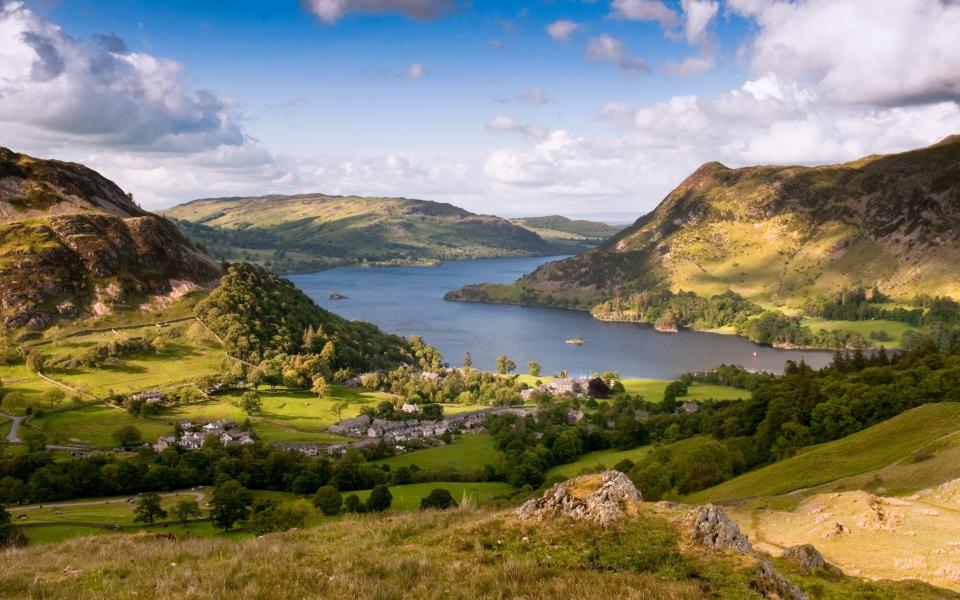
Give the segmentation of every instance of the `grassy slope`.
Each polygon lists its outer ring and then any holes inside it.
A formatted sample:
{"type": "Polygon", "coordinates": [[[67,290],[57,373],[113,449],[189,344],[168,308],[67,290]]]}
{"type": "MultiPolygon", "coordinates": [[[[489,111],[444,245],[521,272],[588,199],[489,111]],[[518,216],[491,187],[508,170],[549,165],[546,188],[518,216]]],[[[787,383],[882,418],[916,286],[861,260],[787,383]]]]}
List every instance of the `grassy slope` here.
{"type": "MultiPolygon", "coordinates": [[[[676,523],[680,515],[646,504],[637,517],[609,530],[562,520],[523,526],[508,513],[473,510],[343,518],[315,528],[238,540],[211,539],[194,536],[179,539],[166,533],[85,538],[9,551],[0,562],[0,590],[9,597],[78,598],[82,597],[137,598],[359,598],[564,598],[760,598],[750,587],[752,562],[729,555],[708,552],[685,543],[676,523]]],[[[933,589],[915,584],[870,583],[844,578],[814,577],[804,580],[829,597],[916,598],[938,597],[933,589]]]]}
{"type": "Polygon", "coordinates": [[[875,343],[884,345],[887,349],[898,349],[901,345],[903,335],[914,328],[905,323],[886,320],[848,321],[834,321],[817,318],[804,318],[802,324],[809,327],[814,332],[824,329],[828,331],[851,331],[861,334],[865,339],[870,340],[870,332],[885,331],[891,336],[891,340],[875,343]]]}
{"type": "MultiPolygon", "coordinates": [[[[691,401],[712,399],[719,400],[733,400],[749,398],[750,391],[719,385],[695,383],[689,386],[687,395],[681,399],[691,401]]],[[[641,378],[628,378],[620,380],[628,394],[642,395],[645,401],[658,402],[662,400],[665,389],[671,380],[641,378]]],[[[535,377],[528,374],[517,375],[518,380],[532,387],[539,381],[544,384],[548,383],[555,378],[548,376],[535,377]]]]}
{"type": "MultiPolygon", "coordinates": [[[[451,482],[434,482],[390,487],[392,498],[391,510],[415,511],[420,509],[420,500],[428,496],[433,489],[445,489],[449,491],[454,499],[460,504],[466,496],[474,505],[487,503],[495,498],[513,493],[517,489],[507,483],[499,482],[475,482],[471,483],[451,482]]],[[[356,492],[362,501],[366,501],[372,490],[364,490],[356,492]]]]}
{"type": "Polygon", "coordinates": [[[215,254],[231,259],[246,254],[252,262],[272,261],[273,266],[306,267],[308,262],[327,262],[328,266],[361,261],[380,262],[403,262],[505,256],[522,256],[555,253],[558,249],[534,233],[499,218],[475,215],[451,205],[399,198],[369,198],[308,195],[289,197],[208,199],[191,202],[165,211],[165,215],[196,224],[186,226],[189,233],[209,246],[215,254]],[[286,258],[274,254],[276,249],[285,251],[286,258]]]}
{"type": "MultiPolygon", "coordinates": [[[[875,470],[907,458],[915,451],[931,444],[940,438],[960,431],[960,403],[942,403],[921,406],[891,419],[845,438],[813,447],[791,458],[750,472],[706,490],[692,494],[684,499],[689,502],[726,501],[742,498],[778,495],[875,470]]],[[[944,479],[949,478],[949,473],[944,473],[944,479]]]]}
{"type": "Polygon", "coordinates": [[[417,465],[422,468],[429,468],[450,467],[464,469],[477,469],[494,462],[496,458],[496,452],[493,445],[493,439],[486,435],[462,435],[449,445],[410,452],[378,461],[388,465],[393,469],[403,466],[417,465]]]}
{"type": "Polygon", "coordinates": [[[117,443],[112,439],[112,433],[123,426],[132,425],[138,428],[146,441],[155,441],[159,436],[172,434],[174,429],[173,425],[157,420],[137,418],[118,408],[102,405],[84,407],[61,412],[53,412],[31,420],[31,424],[44,432],[49,444],[72,445],[74,439],[97,446],[113,446],[117,443]]]}

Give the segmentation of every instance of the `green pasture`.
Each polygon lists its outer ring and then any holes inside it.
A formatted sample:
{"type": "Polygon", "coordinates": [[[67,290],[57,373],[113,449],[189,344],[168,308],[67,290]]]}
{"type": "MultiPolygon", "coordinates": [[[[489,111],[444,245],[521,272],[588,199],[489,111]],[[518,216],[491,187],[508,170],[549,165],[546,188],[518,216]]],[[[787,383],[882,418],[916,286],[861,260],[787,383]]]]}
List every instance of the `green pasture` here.
{"type": "Polygon", "coordinates": [[[487,464],[492,464],[496,459],[497,453],[494,447],[494,440],[488,435],[479,435],[467,434],[459,437],[450,444],[422,450],[417,450],[377,461],[388,465],[393,469],[403,466],[416,465],[423,469],[447,468],[470,469],[478,469],[487,464]]]}

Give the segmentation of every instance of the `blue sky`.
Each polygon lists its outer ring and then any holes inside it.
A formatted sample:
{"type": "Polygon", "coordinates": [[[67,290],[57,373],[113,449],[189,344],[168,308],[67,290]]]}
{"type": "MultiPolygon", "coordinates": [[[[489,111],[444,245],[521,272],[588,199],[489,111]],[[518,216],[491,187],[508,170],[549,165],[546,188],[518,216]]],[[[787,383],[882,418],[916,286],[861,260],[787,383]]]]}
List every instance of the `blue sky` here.
{"type": "Polygon", "coordinates": [[[0,10],[0,59],[0,133],[0,142],[17,150],[87,162],[131,191],[151,209],[205,196],[313,191],[430,198],[503,215],[558,213],[625,220],[646,212],[699,163],[718,159],[732,166],[773,162],[820,164],[928,144],[959,129],[960,68],[956,38],[960,8],[934,0],[891,0],[885,8],[864,0],[624,0],[512,2],[436,0],[112,1],[6,2],[0,10]],[[558,35],[557,22],[576,24],[568,36],[558,35]]]}

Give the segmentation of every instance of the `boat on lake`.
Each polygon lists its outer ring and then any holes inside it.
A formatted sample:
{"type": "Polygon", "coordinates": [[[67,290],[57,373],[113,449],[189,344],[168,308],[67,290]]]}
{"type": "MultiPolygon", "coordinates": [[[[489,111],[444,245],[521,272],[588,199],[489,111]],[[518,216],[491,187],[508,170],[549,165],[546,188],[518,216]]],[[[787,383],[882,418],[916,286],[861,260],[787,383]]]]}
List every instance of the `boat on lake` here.
{"type": "Polygon", "coordinates": [[[570,339],[566,340],[565,344],[576,345],[582,345],[586,342],[585,341],[581,336],[577,336],[577,337],[570,339]]]}
{"type": "Polygon", "coordinates": [[[334,292],[329,295],[329,299],[334,300],[338,300],[347,299],[348,297],[339,293],[334,292]]]}

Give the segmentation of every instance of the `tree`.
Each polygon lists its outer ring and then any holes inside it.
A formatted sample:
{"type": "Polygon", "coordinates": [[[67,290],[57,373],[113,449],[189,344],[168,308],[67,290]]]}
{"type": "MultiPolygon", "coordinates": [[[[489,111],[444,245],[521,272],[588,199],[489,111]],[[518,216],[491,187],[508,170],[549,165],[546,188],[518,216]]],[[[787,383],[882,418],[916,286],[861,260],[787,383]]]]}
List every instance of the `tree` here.
{"type": "Polygon", "coordinates": [[[516,364],[504,355],[499,355],[496,359],[496,365],[497,373],[501,375],[506,375],[516,370],[516,364]]]}
{"type": "Polygon", "coordinates": [[[172,510],[173,514],[180,523],[184,525],[191,519],[199,518],[202,514],[200,507],[196,499],[192,498],[185,498],[177,501],[172,510]]]}
{"type": "Polygon", "coordinates": [[[42,432],[33,428],[21,428],[19,436],[27,447],[29,453],[41,452],[46,449],[47,440],[46,435],[42,432]]]}
{"type": "Polygon", "coordinates": [[[232,479],[228,479],[215,487],[210,503],[212,508],[210,513],[215,527],[228,531],[237,523],[246,520],[249,514],[252,501],[252,494],[238,482],[232,479]]]}
{"type": "Polygon", "coordinates": [[[114,431],[112,436],[118,445],[126,447],[139,445],[143,443],[143,439],[142,434],[138,428],[132,425],[126,425],[114,431]]]}
{"type": "Polygon", "coordinates": [[[444,510],[452,507],[456,507],[457,503],[447,489],[433,489],[429,495],[421,500],[420,506],[421,510],[430,509],[437,509],[444,510]]]}
{"type": "Polygon", "coordinates": [[[595,398],[610,398],[611,394],[611,388],[600,377],[591,379],[588,383],[588,387],[587,392],[590,397],[595,398]]]}
{"type": "Polygon", "coordinates": [[[20,529],[12,524],[10,514],[0,505],[0,549],[17,546],[21,546],[26,544],[26,538],[22,533],[20,529]]]}
{"type": "Polygon", "coordinates": [[[529,361],[527,367],[528,365],[528,374],[534,377],[539,377],[541,373],[541,365],[534,361],[529,361]]]}
{"type": "Polygon", "coordinates": [[[134,523],[140,522],[148,524],[152,524],[155,520],[166,518],[168,513],[161,507],[161,497],[156,492],[147,492],[142,495],[138,501],[134,513],[134,523]]]}
{"type": "Polygon", "coordinates": [[[315,393],[320,397],[328,396],[330,392],[330,387],[326,380],[323,376],[317,376],[313,378],[312,383],[311,391],[315,393]]]}
{"type": "Polygon", "coordinates": [[[325,515],[330,516],[339,514],[343,503],[342,497],[335,487],[328,485],[320,488],[313,497],[313,504],[325,515]]]}
{"type": "Polygon", "coordinates": [[[259,396],[256,392],[249,392],[249,391],[242,394],[239,400],[238,405],[246,414],[251,415],[256,413],[262,410],[262,402],[259,396]]]}
{"type": "Polygon", "coordinates": [[[349,407],[349,403],[345,401],[341,401],[334,404],[331,409],[335,414],[338,422],[342,420],[342,411],[349,407]]]}
{"type": "Polygon", "coordinates": [[[362,513],[366,512],[366,508],[359,498],[359,496],[355,494],[351,494],[345,499],[343,507],[343,512],[348,513],[362,513]]]}
{"type": "Polygon", "coordinates": [[[388,486],[380,484],[374,487],[369,496],[366,502],[367,511],[372,512],[382,512],[390,508],[392,501],[392,495],[389,490],[388,486]]]}

